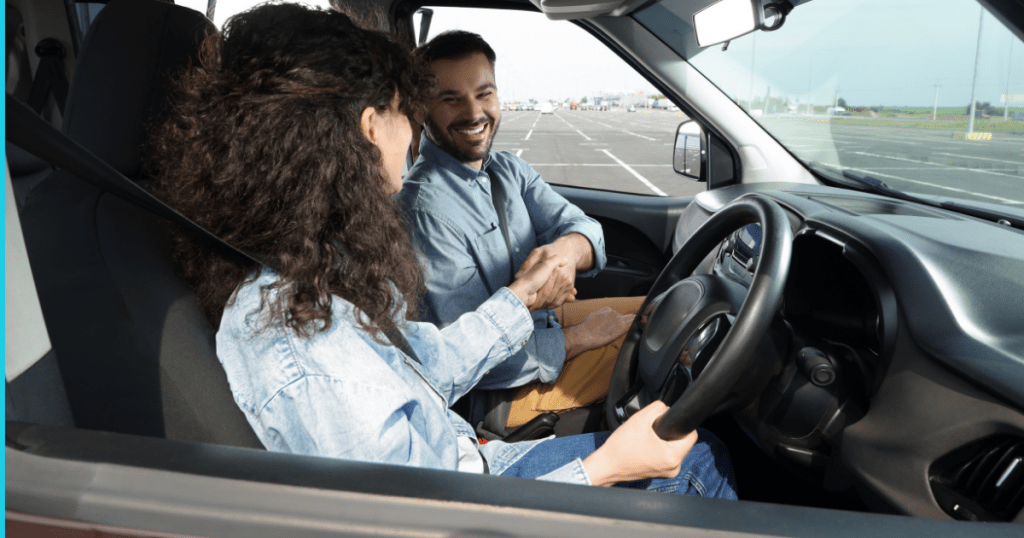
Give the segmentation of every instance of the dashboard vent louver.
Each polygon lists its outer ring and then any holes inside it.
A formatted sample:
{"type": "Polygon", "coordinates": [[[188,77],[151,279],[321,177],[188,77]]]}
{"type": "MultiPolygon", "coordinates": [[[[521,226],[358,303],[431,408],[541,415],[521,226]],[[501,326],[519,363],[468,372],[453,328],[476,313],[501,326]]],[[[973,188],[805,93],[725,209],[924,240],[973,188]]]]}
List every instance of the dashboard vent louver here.
{"type": "Polygon", "coordinates": [[[1024,438],[1008,436],[996,436],[979,441],[941,458],[933,464],[930,473],[930,480],[936,499],[944,510],[956,519],[995,521],[1011,521],[1024,507],[1024,438]]]}

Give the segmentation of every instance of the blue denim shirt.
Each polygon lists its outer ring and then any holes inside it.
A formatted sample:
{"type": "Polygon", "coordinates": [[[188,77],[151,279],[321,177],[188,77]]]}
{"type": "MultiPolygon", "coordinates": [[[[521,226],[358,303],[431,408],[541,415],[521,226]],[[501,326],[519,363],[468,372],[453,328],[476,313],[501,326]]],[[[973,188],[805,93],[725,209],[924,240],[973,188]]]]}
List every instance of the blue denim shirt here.
{"type": "MultiPolygon", "coordinates": [[[[423,306],[425,320],[443,327],[454,322],[464,313],[476,309],[499,289],[510,284],[510,269],[517,270],[533,249],[572,232],[583,234],[593,246],[595,267],[579,276],[592,276],[607,264],[602,226],[549,187],[529,164],[508,152],[491,152],[484,165],[494,179],[502,182],[506,196],[509,232],[513,255],[510,268],[509,252],[498,224],[487,173],[473,169],[453,157],[433,143],[423,134],[420,146],[421,155],[406,177],[397,199],[405,212],[413,245],[422,255],[427,274],[427,283],[423,306]]],[[[526,345],[509,360],[493,368],[481,381],[478,388],[489,389],[515,387],[537,380],[551,384],[558,377],[565,359],[565,337],[553,311],[539,310],[533,313],[534,330],[526,345]]]]}
{"type": "MultiPolygon", "coordinates": [[[[304,339],[279,322],[267,320],[268,307],[261,310],[261,288],[276,282],[277,274],[264,268],[256,280],[240,287],[224,311],[216,339],[218,357],[225,370],[235,400],[261,441],[269,450],[447,470],[459,470],[458,435],[477,440],[471,426],[446,407],[474,387],[483,373],[519,349],[528,338],[532,327],[528,309],[506,288],[441,331],[430,323],[407,323],[402,330],[421,363],[415,362],[393,346],[378,343],[355,323],[360,314],[352,304],[338,297],[332,297],[333,322],[330,328],[304,339]]],[[[541,441],[508,444],[495,441],[479,446],[492,474],[500,474],[541,441]]],[[[579,458],[539,479],[586,484],[590,481],[579,458]]],[[[266,291],[268,301],[273,301],[276,291],[266,291]]]]}

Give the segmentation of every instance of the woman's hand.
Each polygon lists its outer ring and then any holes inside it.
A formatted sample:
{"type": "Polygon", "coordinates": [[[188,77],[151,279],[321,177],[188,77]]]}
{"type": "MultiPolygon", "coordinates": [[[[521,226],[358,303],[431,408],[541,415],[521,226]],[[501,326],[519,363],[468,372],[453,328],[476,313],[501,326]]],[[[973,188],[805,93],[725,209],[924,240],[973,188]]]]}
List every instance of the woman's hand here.
{"type": "Polygon", "coordinates": [[[653,422],[667,411],[668,406],[660,401],[655,401],[639,411],[613,432],[604,444],[582,462],[594,486],[610,486],[616,483],[651,478],[673,478],[681,471],[681,463],[699,438],[695,430],[680,439],[671,441],[662,440],[653,430],[653,422]]]}
{"type": "Polygon", "coordinates": [[[550,299],[545,295],[540,293],[555,271],[559,268],[568,265],[569,261],[562,257],[551,257],[539,261],[531,266],[527,271],[518,273],[516,280],[507,287],[523,302],[532,313],[543,305],[550,299]]]}

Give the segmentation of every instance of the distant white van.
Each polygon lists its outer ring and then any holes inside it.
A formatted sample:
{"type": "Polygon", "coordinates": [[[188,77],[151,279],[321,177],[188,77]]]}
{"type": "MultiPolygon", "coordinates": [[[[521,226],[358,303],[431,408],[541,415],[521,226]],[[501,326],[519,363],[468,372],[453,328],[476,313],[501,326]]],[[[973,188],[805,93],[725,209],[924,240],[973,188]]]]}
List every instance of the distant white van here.
{"type": "Polygon", "coordinates": [[[553,106],[548,102],[544,102],[540,104],[540,110],[541,114],[553,114],[554,110],[553,111],[553,106]]]}

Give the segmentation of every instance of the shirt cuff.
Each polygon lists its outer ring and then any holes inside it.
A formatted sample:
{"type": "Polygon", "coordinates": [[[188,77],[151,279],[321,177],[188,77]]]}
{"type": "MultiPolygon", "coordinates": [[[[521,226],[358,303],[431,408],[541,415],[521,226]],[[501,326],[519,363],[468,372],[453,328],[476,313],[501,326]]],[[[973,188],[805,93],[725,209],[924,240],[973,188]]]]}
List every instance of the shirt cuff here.
{"type": "Polygon", "coordinates": [[[590,223],[582,222],[584,223],[574,223],[562,231],[561,235],[566,235],[570,233],[577,233],[584,236],[589,242],[592,248],[594,260],[594,265],[592,269],[584,272],[578,273],[578,277],[588,277],[593,276],[605,268],[607,261],[603,233],[598,224],[596,231],[590,223]]]}
{"type": "Polygon", "coordinates": [[[586,485],[593,485],[581,459],[578,457],[572,461],[565,465],[551,472],[536,478],[538,480],[586,485]]]}
{"type": "Polygon", "coordinates": [[[533,321],[528,309],[517,296],[506,287],[500,289],[479,307],[476,311],[484,315],[491,321],[501,334],[503,339],[509,347],[509,356],[513,355],[526,344],[533,329],[533,321]]]}
{"type": "Polygon", "coordinates": [[[544,383],[552,383],[558,378],[565,362],[565,337],[563,329],[557,325],[544,329],[535,329],[534,336],[536,347],[535,355],[538,369],[538,380],[544,383]]]}

